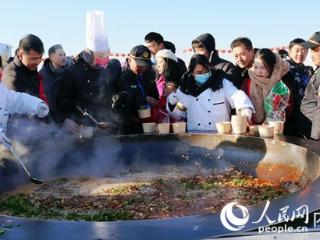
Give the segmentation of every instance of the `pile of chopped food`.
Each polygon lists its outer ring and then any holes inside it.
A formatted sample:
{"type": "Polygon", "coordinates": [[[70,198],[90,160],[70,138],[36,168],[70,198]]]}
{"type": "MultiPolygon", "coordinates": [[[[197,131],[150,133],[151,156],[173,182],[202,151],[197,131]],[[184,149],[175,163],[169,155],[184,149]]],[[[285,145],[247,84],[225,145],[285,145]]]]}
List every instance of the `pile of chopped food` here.
{"type": "Polygon", "coordinates": [[[0,199],[0,214],[46,219],[60,219],[94,221],[106,221],[167,218],[220,211],[228,202],[237,201],[243,205],[253,205],[269,199],[275,199],[289,193],[284,187],[278,186],[267,180],[257,179],[234,168],[230,168],[220,173],[213,172],[204,176],[199,175],[185,176],[176,175],[141,178],[128,180],[104,178],[100,179],[88,178],[80,178],[74,179],[62,178],[46,182],[40,186],[30,185],[2,195],[0,199]]]}

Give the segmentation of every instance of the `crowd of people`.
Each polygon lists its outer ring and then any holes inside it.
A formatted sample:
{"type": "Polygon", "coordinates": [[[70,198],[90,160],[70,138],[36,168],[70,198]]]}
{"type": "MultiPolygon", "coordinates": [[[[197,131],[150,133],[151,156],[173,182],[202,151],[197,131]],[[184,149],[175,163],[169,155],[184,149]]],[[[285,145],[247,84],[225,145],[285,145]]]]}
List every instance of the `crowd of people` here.
{"type": "Polygon", "coordinates": [[[176,56],[174,44],[165,40],[160,33],[150,32],[145,36],[144,43],[132,48],[124,64],[115,59],[109,59],[110,50],[107,42],[102,38],[96,38],[83,51],[73,58],[67,58],[62,45],[58,43],[48,49],[48,58],[43,62],[42,69],[38,71],[44,52],[44,45],[40,38],[32,34],[23,37],[12,61],[3,69],[0,87],[0,139],[5,142],[10,141],[6,135],[7,122],[13,121],[17,114],[26,114],[44,118],[49,122],[54,122],[68,133],[78,135],[80,126],[95,125],[91,119],[83,116],[83,110],[100,121],[108,123],[108,127],[103,134],[142,134],[142,123],[145,122],[186,121],[188,131],[216,131],[216,122],[230,120],[231,114],[246,116],[249,124],[261,124],[274,120],[285,120],[284,134],[294,136],[311,138],[315,140],[320,140],[320,70],[320,32],[316,32],[306,41],[300,38],[292,39],[287,54],[277,54],[266,48],[256,49],[248,37],[240,37],[232,41],[230,47],[235,60],[234,64],[220,57],[215,46],[215,38],[209,33],[202,34],[190,42],[194,53],[188,65],[176,56]],[[139,119],[138,109],[151,108],[151,117],[139,119]],[[308,52],[310,53],[315,69],[304,65],[308,52]]]}

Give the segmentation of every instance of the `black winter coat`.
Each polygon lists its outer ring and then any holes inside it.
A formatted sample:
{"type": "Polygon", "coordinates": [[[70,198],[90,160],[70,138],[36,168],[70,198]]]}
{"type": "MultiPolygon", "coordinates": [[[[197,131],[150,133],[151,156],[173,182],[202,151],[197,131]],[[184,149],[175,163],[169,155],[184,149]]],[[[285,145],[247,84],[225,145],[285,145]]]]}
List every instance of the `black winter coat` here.
{"type": "Polygon", "coordinates": [[[301,104],[301,111],[312,123],[311,137],[316,140],[320,140],[320,117],[319,119],[320,113],[320,67],[318,67],[314,74],[312,76],[307,86],[304,97],[301,104]]]}
{"type": "Polygon", "coordinates": [[[143,75],[139,77],[129,69],[125,69],[127,70],[122,71],[120,81],[115,84],[117,92],[125,91],[128,93],[129,97],[126,108],[124,109],[125,121],[124,126],[125,134],[133,134],[142,133],[141,123],[138,116],[137,110],[142,107],[147,105],[146,97],[149,96],[154,98],[158,100],[159,98],[158,91],[156,86],[155,77],[155,72],[151,70],[147,70],[143,75]],[[138,82],[138,78],[141,85],[141,88],[138,82]]]}
{"type": "Polygon", "coordinates": [[[57,121],[61,118],[61,114],[58,110],[56,106],[56,96],[57,84],[63,73],[66,68],[67,67],[64,67],[58,70],[53,69],[49,58],[44,61],[44,62],[43,66],[40,72],[39,72],[43,80],[44,89],[46,96],[48,100],[48,104],[50,109],[50,114],[53,118],[53,119],[57,121]]]}
{"type": "Polygon", "coordinates": [[[24,66],[17,56],[15,56],[13,61],[7,65],[3,72],[2,77],[2,81],[6,86],[8,88],[14,90],[18,92],[22,92],[27,93],[34,96],[42,98],[44,100],[46,100],[44,96],[43,89],[42,81],[37,70],[31,70],[24,66]]]}
{"type": "Polygon", "coordinates": [[[237,69],[235,65],[228,61],[219,57],[218,53],[215,48],[215,40],[212,35],[207,33],[208,34],[202,34],[192,41],[194,42],[198,42],[200,43],[206,48],[210,55],[209,59],[211,66],[217,73],[220,72],[225,76],[223,77],[227,79],[230,81],[239,89],[241,88],[243,81],[241,77],[241,72],[237,69]]]}
{"type": "Polygon", "coordinates": [[[211,66],[216,72],[220,72],[224,77],[225,78],[232,82],[238,89],[241,89],[241,87],[243,83],[243,79],[241,76],[241,72],[237,69],[235,65],[228,61],[224,59],[220,58],[217,52],[216,52],[211,55],[211,57],[210,62],[211,66]]]}
{"type": "MultiPolygon", "coordinates": [[[[8,64],[5,68],[3,72],[2,79],[2,83],[8,88],[18,92],[23,92],[42,99],[43,101],[47,101],[44,91],[42,79],[37,70],[30,70],[24,65],[22,63],[16,55],[13,61],[8,64]]],[[[39,125],[41,121],[42,122],[47,124],[48,118],[40,119],[35,116],[32,119],[31,117],[24,115],[15,114],[10,116],[10,120],[8,122],[8,135],[15,136],[15,137],[20,136],[28,132],[31,135],[37,135],[37,133],[33,134],[31,129],[35,129],[37,131],[34,127],[39,125]],[[25,130],[28,129],[28,131],[25,130]]]]}
{"type": "Polygon", "coordinates": [[[293,104],[292,115],[287,117],[284,130],[284,135],[290,135],[300,137],[304,136],[310,138],[312,124],[310,120],[303,114],[302,114],[300,110],[301,102],[304,96],[305,90],[310,79],[314,71],[310,66],[306,66],[303,64],[297,64],[291,59],[287,61],[290,63],[290,71],[285,75],[283,79],[286,84],[290,90],[290,94],[293,100],[293,104]]]}
{"type": "Polygon", "coordinates": [[[83,59],[80,54],[80,57],[76,63],[65,70],[58,84],[56,100],[57,106],[64,116],[64,118],[70,118],[76,121],[77,123],[86,125],[93,124],[91,120],[86,117],[82,116],[76,106],[79,106],[85,110],[99,121],[105,121],[112,125],[112,133],[118,133],[120,130],[119,126],[121,122],[119,118],[119,114],[111,109],[112,101],[112,97],[114,93],[114,83],[119,76],[121,71],[121,67],[119,63],[110,62],[106,69],[102,69],[94,68],[83,59]]]}
{"type": "Polygon", "coordinates": [[[178,72],[180,76],[183,76],[187,71],[186,65],[184,61],[182,59],[178,58],[178,64],[177,62],[178,66],[178,72]]]}

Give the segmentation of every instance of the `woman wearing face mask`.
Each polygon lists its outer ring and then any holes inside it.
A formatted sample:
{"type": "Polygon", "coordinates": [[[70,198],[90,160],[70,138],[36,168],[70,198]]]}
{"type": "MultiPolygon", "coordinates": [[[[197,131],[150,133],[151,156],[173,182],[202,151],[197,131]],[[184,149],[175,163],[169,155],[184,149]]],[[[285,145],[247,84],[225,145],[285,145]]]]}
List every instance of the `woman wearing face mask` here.
{"type": "Polygon", "coordinates": [[[189,131],[211,131],[216,130],[215,123],[221,121],[229,121],[231,108],[234,108],[243,115],[247,116],[249,121],[251,119],[251,115],[254,110],[253,106],[250,100],[244,92],[238,89],[227,79],[223,78],[222,74],[217,71],[211,70],[207,56],[197,54],[191,58],[187,73],[183,76],[181,84],[176,93],[172,93],[168,96],[167,109],[171,116],[175,117],[177,119],[184,117],[184,113],[177,106],[178,102],[186,107],[187,129],[189,131]]]}
{"type": "MultiPolygon", "coordinates": [[[[168,121],[166,108],[167,96],[172,93],[176,91],[180,84],[182,75],[178,69],[178,58],[174,54],[174,53],[167,49],[162,49],[157,52],[156,57],[157,61],[156,70],[156,82],[157,88],[159,95],[159,100],[157,106],[153,110],[153,116],[155,116],[155,122],[162,123],[168,121]]],[[[174,122],[174,118],[170,118],[169,121],[174,122]]]]}
{"type": "Polygon", "coordinates": [[[250,97],[256,111],[253,115],[253,121],[259,124],[269,120],[285,120],[285,111],[289,102],[290,92],[287,86],[282,82],[282,78],[289,70],[289,64],[279,56],[274,54],[270,49],[264,49],[259,50],[255,55],[253,67],[248,71],[250,79],[245,85],[246,87],[245,91],[250,97]]]}

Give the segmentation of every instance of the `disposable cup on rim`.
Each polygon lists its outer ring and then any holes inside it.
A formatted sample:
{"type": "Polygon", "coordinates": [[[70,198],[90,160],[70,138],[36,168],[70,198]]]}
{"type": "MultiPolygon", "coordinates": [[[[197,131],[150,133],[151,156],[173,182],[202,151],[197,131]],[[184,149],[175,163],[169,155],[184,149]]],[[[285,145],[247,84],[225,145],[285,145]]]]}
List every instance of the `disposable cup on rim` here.
{"type": "Polygon", "coordinates": [[[268,123],[269,125],[274,127],[274,134],[283,134],[284,126],[284,121],[280,120],[272,120],[268,121],[268,123]]]}
{"type": "Polygon", "coordinates": [[[156,130],[156,123],[152,123],[154,122],[150,123],[142,123],[143,128],[143,132],[146,133],[154,133],[156,130]]]}
{"type": "Polygon", "coordinates": [[[93,132],[94,128],[91,126],[80,126],[80,138],[89,138],[93,137],[93,132]]]}
{"type": "Polygon", "coordinates": [[[218,133],[227,134],[225,133],[230,133],[231,131],[231,122],[227,121],[223,121],[219,122],[216,122],[216,128],[218,133]]]}
{"type": "Polygon", "coordinates": [[[185,133],[186,131],[186,122],[175,122],[177,123],[172,123],[173,131],[175,133],[185,133]]]}
{"type": "Polygon", "coordinates": [[[246,133],[247,129],[247,117],[245,116],[236,115],[232,115],[231,118],[232,132],[236,134],[242,134],[246,133]]]}
{"type": "Polygon", "coordinates": [[[273,137],[274,135],[274,127],[270,125],[261,125],[257,128],[259,128],[259,133],[260,137],[273,137]]]}
{"type": "Polygon", "coordinates": [[[169,123],[158,123],[157,126],[157,130],[159,134],[166,134],[170,133],[170,128],[171,124],[169,123]]]}
{"type": "Polygon", "coordinates": [[[143,109],[139,109],[138,111],[139,117],[143,119],[143,118],[147,118],[151,116],[151,110],[150,108],[147,108],[143,109]]]}

